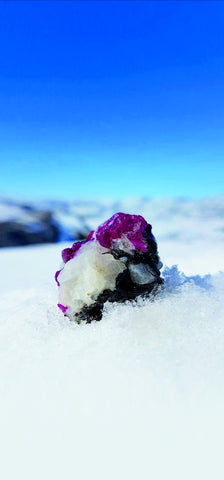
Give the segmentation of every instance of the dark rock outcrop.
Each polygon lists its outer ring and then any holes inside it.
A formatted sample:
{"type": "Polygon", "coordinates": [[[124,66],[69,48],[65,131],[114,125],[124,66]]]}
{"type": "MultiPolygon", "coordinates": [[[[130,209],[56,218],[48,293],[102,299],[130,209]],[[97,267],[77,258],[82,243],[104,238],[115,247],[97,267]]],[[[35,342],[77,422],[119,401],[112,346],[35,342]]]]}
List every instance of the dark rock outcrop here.
{"type": "Polygon", "coordinates": [[[54,223],[51,212],[43,211],[28,210],[23,218],[17,218],[7,221],[0,222],[0,247],[10,247],[27,245],[32,244],[49,243],[58,241],[59,237],[59,228],[54,223]]]}

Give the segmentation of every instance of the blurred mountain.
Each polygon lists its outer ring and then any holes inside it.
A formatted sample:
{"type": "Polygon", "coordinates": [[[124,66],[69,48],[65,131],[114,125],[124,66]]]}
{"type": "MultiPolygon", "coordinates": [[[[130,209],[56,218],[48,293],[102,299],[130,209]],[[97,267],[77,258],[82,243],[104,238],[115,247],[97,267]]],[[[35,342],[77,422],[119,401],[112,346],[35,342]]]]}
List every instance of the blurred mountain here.
{"type": "Polygon", "coordinates": [[[183,198],[128,198],[115,202],[111,200],[93,201],[76,200],[68,202],[62,201],[17,202],[0,196],[0,247],[4,247],[63,241],[71,241],[85,238],[91,229],[95,229],[102,222],[118,211],[142,215],[152,224],[155,235],[161,240],[178,240],[191,242],[196,239],[224,240],[224,196],[196,200],[183,198]]]}

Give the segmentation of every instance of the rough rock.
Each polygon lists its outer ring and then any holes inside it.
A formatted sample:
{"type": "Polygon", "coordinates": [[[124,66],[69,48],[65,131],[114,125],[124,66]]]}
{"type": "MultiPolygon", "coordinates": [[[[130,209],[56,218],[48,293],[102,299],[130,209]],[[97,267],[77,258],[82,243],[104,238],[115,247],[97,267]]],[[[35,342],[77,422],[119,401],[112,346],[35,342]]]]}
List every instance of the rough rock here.
{"type": "Polygon", "coordinates": [[[152,232],[152,228],[142,216],[125,214],[120,212],[114,215],[95,230],[91,231],[86,240],[74,243],[71,248],[67,248],[62,251],[62,266],[56,273],[55,278],[59,288],[59,301],[58,305],[62,312],[72,320],[79,322],[83,320],[88,323],[94,320],[101,320],[104,302],[122,302],[135,299],[140,295],[147,296],[155,293],[163,282],[160,275],[162,264],[158,255],[157,244],[152,232]]]}

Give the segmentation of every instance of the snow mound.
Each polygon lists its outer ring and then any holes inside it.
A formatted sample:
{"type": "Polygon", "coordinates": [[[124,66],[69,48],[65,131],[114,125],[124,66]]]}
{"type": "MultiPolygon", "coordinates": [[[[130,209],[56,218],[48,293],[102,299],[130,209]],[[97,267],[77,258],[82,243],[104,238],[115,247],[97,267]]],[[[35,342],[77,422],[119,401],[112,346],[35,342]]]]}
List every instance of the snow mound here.
{"type": "Polygon", "coordinates": [[[174,266],[164,270],[165,286],[154,300],[144,300],[139,298],[137,302],[122,304],[106,304],[102,321],[88,325],[69,322],[57,308],[56,291],[52,282],[40,287],[24,288],[22,282],[1,295],[0,338],[0,371],[1,425],[0,432],[3,479],[31,479],[63,478],[96,479],[151,478],[156,479],[173,478],[178,479],[223,478],[222,447],[223,438],[224,360],[224,274],[186,276],[174,266]]]}

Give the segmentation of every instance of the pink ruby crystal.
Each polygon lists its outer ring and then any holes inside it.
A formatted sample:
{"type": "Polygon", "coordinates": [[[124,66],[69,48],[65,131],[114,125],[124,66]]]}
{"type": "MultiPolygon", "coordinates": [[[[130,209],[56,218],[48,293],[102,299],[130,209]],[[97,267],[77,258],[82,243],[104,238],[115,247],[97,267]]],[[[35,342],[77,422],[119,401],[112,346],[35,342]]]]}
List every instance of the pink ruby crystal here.
{"type": "Polygon", "coordinates": [[[142,216],[138,215],[132,215],[119,212],[111,217],[111,218],[98,227],[96,234],[96,238],[100,245],[106,248],[111,248],[113,240],[120,238],[125,235],[132,243],[134,247],[144,252],[148,251],[147,250],[147,244],[143,236],[146,231],[146,227],[150,225],[146,221],[142,216]]]}

